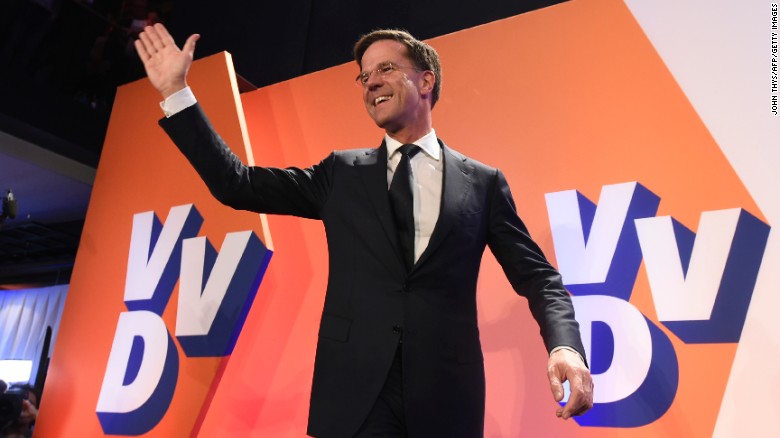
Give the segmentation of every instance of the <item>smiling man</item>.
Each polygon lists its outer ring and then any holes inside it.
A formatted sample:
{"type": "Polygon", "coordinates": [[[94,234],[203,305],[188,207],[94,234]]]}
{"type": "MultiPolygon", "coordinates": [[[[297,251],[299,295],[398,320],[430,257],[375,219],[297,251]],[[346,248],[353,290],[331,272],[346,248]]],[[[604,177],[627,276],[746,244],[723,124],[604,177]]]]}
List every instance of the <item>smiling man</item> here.
{"type": "MultiPolygon", "coordinates": [[[[411,143],[429,133],[432,125],[431,110],[435,104],[434,87],[437,99],[441,84],[437,79],[437,73],[430,69],[424,70],[409,58],[407,46],[393,39],[380,39],[373,42],[369,41],[381,34],[376,32],[366,36],[356,45],[355,54],[360,66],[371,66],[365,71],[361,71],[356,80],[363,88],[364,102],[369,115],[380,128],[384,129],[390,137],[403,143],[411,143]]],[[[440,72],[440,68],[436,62],[436,69],[440,72]]],[[[423,57],[423,61],[433,61],[423,57]]]]}
{"type": "Polygon", "coordinates": [[[476,296],[477,277],[484,248],[490,247],[517,293],[527,298],[549,353],[548,377],[555,401],[563,399],[562,381],[570,381],[571,395],[565,406],[555,408],[555,415],[564,419],[586,412],[592,405],[593,387],[571,301],[557,271],[549,264],[520,219],[502,172],[457,153],[438,138],[432,126],[432,111],[441,91],[441,67],[435,49],[400,30],[379,30],[363,36],[353,49],[360,71],[356,79],[369,115],[386,134],[378,147],[334,152],[310,168],[245,167],[215,132],[185,82],[198,36],[191,36],[180,51],[165,28],[159,24],[144,30],[135,44],[152,84],[162,93],[166,118],[159,122],[220,201],[234,208],[273,214],[286,214],[322,220],[327,233],[330,271],[317,348],[311,396],[308,433],[317,437],[483,437],[485,402],[485,374],[477,321],[476,296]]]}

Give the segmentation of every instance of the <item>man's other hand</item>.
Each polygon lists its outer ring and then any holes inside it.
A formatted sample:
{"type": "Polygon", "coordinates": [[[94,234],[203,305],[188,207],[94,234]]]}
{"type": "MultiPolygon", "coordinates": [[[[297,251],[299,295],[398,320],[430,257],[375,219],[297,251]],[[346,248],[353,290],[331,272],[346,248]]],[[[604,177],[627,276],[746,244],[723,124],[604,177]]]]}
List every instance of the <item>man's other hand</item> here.
{"type": "Polygon", "coordinates": [[[560,402],[564,395],[563,382],[568,380],[571,393],[566,404],[556,410],[556,416],[565,420],[571,417],[583,414],[593,406],[593,384],[590,372],[579,355],[569,349],[559,349],[550,356],[548,364],[548,376],[555,401],[560,402]]]}

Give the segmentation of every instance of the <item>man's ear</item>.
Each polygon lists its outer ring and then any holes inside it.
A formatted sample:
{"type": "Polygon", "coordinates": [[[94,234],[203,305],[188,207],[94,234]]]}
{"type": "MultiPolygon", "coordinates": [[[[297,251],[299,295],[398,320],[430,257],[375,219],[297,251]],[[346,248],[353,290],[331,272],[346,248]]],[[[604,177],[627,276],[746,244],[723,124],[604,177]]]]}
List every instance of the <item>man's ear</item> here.
{"type": "Polygon", "coordinates": [[[435,73],[429,70],[422,71],[420,92],[423,94],[428,94],[432,93],[435,84],[437,79],[435,73]]]}

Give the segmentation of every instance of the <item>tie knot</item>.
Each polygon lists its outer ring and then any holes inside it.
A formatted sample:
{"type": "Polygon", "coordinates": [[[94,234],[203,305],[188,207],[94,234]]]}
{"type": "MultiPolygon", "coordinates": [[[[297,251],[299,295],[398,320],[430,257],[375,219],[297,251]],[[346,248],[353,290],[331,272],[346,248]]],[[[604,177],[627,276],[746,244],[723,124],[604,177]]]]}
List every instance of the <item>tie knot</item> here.
{"type": "Polygon", "coordinates": [[[417,153],[420,151],[420,147],[414,144],[404,144],[398,149],[400,153],[404,156],[407,156],[410,160],[417,153]]]}

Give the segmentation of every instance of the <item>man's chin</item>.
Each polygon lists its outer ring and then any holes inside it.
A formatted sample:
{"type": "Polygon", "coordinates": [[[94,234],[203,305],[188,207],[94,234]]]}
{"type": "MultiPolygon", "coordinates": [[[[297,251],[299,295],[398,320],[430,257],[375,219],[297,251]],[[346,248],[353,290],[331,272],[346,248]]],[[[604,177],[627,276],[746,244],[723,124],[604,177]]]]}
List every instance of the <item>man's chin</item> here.
{"type": "Polygon", "coordinates": [[[376,125],[378,127],[382,129],[387,129],[388,121],[387,119],[379,117],[374,116],[373,114],[370,114],[370,116],[376,125]]]}
{"type": "Polygon", "coordinates": [[[388,117],[381,117],[370,112],[369,115],[372,119],[376,125],[378,127],[383,130],[389,134],[396,132],[400,127],[398,123],[394,123],[392,119],[388,117]]]}

